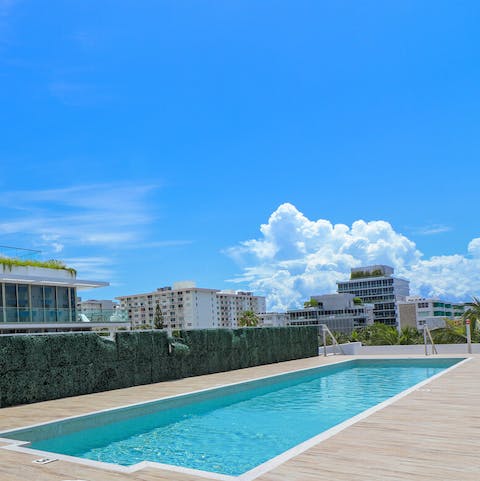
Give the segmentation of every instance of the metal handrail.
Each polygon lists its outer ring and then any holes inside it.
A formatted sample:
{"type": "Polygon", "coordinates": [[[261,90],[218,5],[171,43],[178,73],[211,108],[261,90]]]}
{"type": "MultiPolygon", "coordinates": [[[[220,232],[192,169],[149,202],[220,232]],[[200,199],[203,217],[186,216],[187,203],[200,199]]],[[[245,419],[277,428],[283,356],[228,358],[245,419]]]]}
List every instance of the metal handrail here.
{"type": "Polygon", "coordinates": [[[339,350],[339,353],[343,355],[344,353],[340,345],[333,334],[330,330],[326,324],[322,324],[318,325],[322,328],[323,348],[324,348],[324,356],[327,356],[327,348],[326,339],[327,341],[326,334],[328,334],[332,340],[332,344],[339,350]]]}
{"type": "Polygon", "coordinates": [[[428,340],[429,338],[432,348],[432,355],[434,354],[438,354],[435,343],[434,342],[430,331],[427,325],[425,324],[423,328],[424,335],[425,355],[428,356],[428,340]]]}

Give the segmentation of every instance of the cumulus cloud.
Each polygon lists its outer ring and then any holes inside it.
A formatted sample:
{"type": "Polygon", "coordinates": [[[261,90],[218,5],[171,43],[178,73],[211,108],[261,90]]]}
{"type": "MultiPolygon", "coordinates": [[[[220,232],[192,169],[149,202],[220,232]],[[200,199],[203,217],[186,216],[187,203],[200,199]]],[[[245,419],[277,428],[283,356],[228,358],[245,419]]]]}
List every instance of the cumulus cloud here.
{"type": "Polygon", "coordinates": [[[397,275],[411,280],[411,292],[432,296],[443,296],[455,298],[468,298],[471,293],[480,289],[480,238],[471,241],[468,248],[469,255],[438,256],[425,259],[412,240],[394,230],[390,223],[382,220],[374,221],[357,220],[352,225],[334,224],[324,219],[310,220],[292,204],[286,203],[279,206],[266,223],[260,226],[261,237],[242,242],[226,251],[242,268],[243,272],[231,281],[247,283],[251,289],[267,295],[270,309],[283,309],[298,306],[312,294],[336,292],[336,281],[348,278],[351,267],[373,264],[386,264],[394,267],[397,275]]]}

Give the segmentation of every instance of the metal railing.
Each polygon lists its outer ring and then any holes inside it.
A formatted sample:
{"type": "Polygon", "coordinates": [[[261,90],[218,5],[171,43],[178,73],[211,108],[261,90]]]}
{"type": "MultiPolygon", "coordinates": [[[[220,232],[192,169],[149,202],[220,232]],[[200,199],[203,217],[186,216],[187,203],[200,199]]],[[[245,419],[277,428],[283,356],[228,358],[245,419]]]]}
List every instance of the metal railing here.
{"type": "Polygon", "coordinates": [[[432,355],[437,354],[438,354],[435,343],[434,343],[430,330],[426,324],[423,327],[424,342],[425,350],[425,355],[427,356],[429,355],[428,350],[428,340],[430,341],[432,349],[432,355]]]}
{"type": "Polygon", "coordinates": [[[32,323],[36,324],[49,323],[118,323],[128,323],[128,316],[126,311],[114,309],[98,310],[79,310],[64,308],[37,308],[7,307],[5,308],[0,308],[0,326],[5,323],[18,324],[32,323]]]}
{"type": "Polygon", "coordinates": [[[88,310],[76,311],[77,322],[107,323],[128,323],[129,321],[127,312],[125,310],[117,309],[107,309],[103,310],[88,310]]]}
{"type": "MultiPolygon", "coordinates": [[[[326,324],[319,324],[320,329],[321,327],[322,334],[323,346],[324,356],[328,356],[327,349],[327,335],[329,336],[332,342],[332,345],[339,351],[338,354],[342,354],[343,355],[344,353],[340,345],[337,341],[335,337],[326,324]]],[[[335,354],[335,352],[332,353],[335,354]]]]}

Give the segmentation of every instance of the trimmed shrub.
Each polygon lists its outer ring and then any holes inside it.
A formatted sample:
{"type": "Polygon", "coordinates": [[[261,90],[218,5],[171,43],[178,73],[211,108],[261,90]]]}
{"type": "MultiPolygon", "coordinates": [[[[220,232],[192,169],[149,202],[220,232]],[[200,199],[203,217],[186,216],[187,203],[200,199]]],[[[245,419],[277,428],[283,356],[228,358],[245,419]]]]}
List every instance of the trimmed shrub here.
{"type": "Polygon", "coordinates": [[[291,328],[245,328],[233,330],[221,329],[181,331],[178,337],[169,339],[164,331],[127,331],[117,332],[114,340],[99,336],[95,333],[87,333],[33,336],[0,336],[0,407],[10,406],[158,382],[166,380],[218,372],[318,355],[316,327],[295,327],[291,328]]]}

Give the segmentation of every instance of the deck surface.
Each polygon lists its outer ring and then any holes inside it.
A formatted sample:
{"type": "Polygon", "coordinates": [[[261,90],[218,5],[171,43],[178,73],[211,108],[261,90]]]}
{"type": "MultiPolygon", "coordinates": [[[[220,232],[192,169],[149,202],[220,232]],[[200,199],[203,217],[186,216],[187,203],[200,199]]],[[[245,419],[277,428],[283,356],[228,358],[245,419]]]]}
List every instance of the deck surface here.
{"type": "MultiPolygon", "coordinates": [[[[472,359],[419,389],[257,478],[260,481],[480,481],[480,355],[474,355],[472,359]]],[[[309,367],[326,364],[353,357],[343,356],[311,358],[167,382],[8,408],[0,409],[0,431],[90,412],[159,398],[309,367]]],[[[205,481],[205,478],[152,468],[148,468],[129,474],[110,471],[60,460],[44,465],[31,464],[38,456],[0,449],[0,481],[63,481],[67,480],[102,481],[205,481]]]]}

